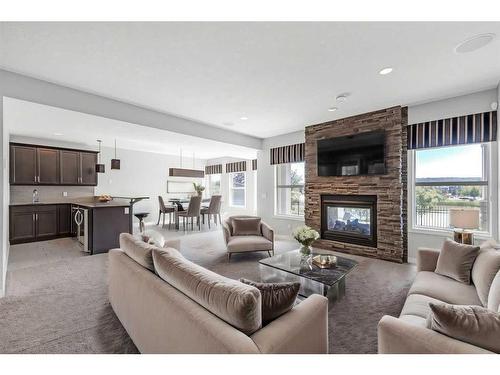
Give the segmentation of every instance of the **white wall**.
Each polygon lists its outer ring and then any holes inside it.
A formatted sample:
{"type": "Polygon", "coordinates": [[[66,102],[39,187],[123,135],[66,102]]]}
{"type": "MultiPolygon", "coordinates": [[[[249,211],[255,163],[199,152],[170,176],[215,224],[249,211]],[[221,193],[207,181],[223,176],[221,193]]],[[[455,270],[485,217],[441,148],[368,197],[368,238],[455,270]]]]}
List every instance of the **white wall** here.
{"type": "Polygon", "coordinates": [[[263,140],[263,147],[261,151],[258,151],[257,197],[258,203],[258,215],[275,229],[276,233],[280,234],[289,235],[296,227],[304,224],[304,219],[285,218],[275,215],[275,195],[274,166],[270,164],[270,149],[276,147],[304,142],[305,138],[304,131],[300,131],[269,138],[263,140]]]}
{"type": "MultiPolygon", "coordinates": [[[[499,99],[499,89],[493,89],[467,95],[411,106],[408,107],[408,124],[445,118],[488,111],[491,111],[491,104],[499,99]]],[[[418,247],[427,247],[440,248],[445,238],[451,238],[453,233],[442,231],[432,231],[414,230],[411,226],[411,217],[413,217],[413,187],[412,182],[414,178],[413,172],[412,151],[409,151],[408,160],[408,210],[409,214],[408,255],[409,262],[414,262],[418,247]]],[[[490,181],[491,190],[491,199],[493,207],[493,215],[496,219],[497,226],[494,226],[492,236],[498,240],[498,150],[497,141],[492,146],[492,181],[490,181]]],[[[477,243],[479,243],[486,239],[476,236],[477,243]]]]}
{"type": "MultiPolygon", "coordinates": [[[[222,204],[221,212],[225,218],[232,215],[257,215],[258,203],[255,198],[256,196],[257,174],[252,169],[251,160],[244,160],[247,162],[246,183],[245,207],[231,207],[230,204],[229,190],[230,184],[230,174],[225,172],[225,163],[244,161],[240,159],[229,157],[222,158],[210,159],[206,161],[207,165],[211,165],[222,164],[221,186],[222,204]]],[[[208,188],[208,176],[203,185],[208,188]]]]}
{"type": "MultiPolygon", "coordinates": [[[[114,148],[102,147],[101,162],[105,164],[105,173],[99,175],[99,183],[95,190],[97,195],[106,194],[117,196],[150,196],[149,200],[138,202],[134,207],[135,212],[143,211],[151,213],[145,222],[157,222],[159,208],[158,195],[162,196],[167,204],[168,198],[187,198],[190,194],[167,194],[167,181],[182,181],[204,183],[203,179],[175,177],[168,177],[169,167],[180,168],[180,157],[176,155],[167,155],[121,149],[117,149],[117,157],[121,162],[120,170],[111,170],[111,160],[114,156],[114,148]]],[[[183,157],[183,168],[204,170],[206,160],[195,159],[194,164],[192,158],[183,157]]]]}

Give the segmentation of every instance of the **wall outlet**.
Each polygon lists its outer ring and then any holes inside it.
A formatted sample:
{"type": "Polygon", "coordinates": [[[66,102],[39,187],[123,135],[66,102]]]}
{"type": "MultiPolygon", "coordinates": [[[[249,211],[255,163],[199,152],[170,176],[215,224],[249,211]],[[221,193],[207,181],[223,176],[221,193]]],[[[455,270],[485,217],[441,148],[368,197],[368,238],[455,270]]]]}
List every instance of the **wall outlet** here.
{"type": "Polygon", "coordinates": [[[129,215],[129,207],[125,207],[124,209],[124,213],[125,215],[129,215]]]}
{"type": "Polygon", "coordinates": [[[62,192],[63,197],[67,197],[68,195],[68,193],[64,191],[63,194],[62,192]]]}

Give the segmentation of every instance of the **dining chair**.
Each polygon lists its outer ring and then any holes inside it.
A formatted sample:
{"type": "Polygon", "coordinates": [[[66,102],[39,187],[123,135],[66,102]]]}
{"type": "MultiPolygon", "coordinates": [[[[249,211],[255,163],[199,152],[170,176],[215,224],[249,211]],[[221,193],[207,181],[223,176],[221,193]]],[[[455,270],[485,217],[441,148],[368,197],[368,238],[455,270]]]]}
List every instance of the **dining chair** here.
{"type": "Polygon", "coordinates": [[[208,215],[208,225],[210,230],[211,218],[213,216],[215,224],[217,225],[217,215],[219,219],[219,223],[221,223],[220,211],[221,207],[221,200],[222,196],[220,195],[214,195],[210,198],[210,202],[208,207],[204,208],[201,209],[201,213],[203,222],[204,225],[205,221],[205,215],[208,215]]]}
{"type": "Polygon", "coordinates": [[[201,206],[201,202],[202,196],[191,196],[189,204],[187,210],[181,212],[177,212],[177,220],[182,217],[183,219],[183,226],[186,231],[186,222],[187,220],[189,225],[189,217],[191,220],[191,229],[194,230],[194,218],[198,219],[197,220],[198,229],[201,230],[200,215],[201,206]]]}
{"type": "Polygon", "coordinates": [[[163,215],[162,227],[165,227],[165,217],[167,213],[169,216],[169,221],[168,226],[169,230],[172,223],[172,218],[175,213],[175,208],[173,207],[167,207],[164,202],[162,196],[158,196],[159,204],[159,213],[157,225],[159,225],[161,216],[163,215]]]}

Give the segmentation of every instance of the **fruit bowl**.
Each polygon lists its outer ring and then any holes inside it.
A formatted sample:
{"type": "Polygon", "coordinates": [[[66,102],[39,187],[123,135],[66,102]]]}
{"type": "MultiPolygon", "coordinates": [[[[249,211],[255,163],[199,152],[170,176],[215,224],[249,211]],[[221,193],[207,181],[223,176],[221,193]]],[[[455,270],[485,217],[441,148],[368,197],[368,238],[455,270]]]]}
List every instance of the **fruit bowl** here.
{"type": "Polygon", "coordinates": [[[107,195],[101,195],[98,197],[98,201],[102,203],[108,202],[112,200],[113,198],[111,196],[107,195]]]}

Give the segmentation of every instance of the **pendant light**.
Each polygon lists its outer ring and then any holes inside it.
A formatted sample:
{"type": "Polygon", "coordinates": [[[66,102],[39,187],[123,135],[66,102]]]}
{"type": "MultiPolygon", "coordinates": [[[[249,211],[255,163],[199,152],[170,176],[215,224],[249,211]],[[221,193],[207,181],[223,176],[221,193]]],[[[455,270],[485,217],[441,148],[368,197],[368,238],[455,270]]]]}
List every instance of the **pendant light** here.
{"type": "Polygon", "coordinates": [[[97,140],[97,141],[99,145],[98,159],[98,163],[96,165],[96,173],[104,173],[105,171],[105,165],[100,163],[101,161],[101,140],[97,140]]]}
{"type": "Polygon", "coordinates": [[[120,169],[120,159],[117,159],[116,152],[116,138],[115,140],[114,148],[115,154],[115,158],[111,160],[111,169],[121,170],[120,169]]]}
{"type": "Polygon", "coordinates": [[[172,177],[186,177],[203,178],[205,172],[202,170],[195,170],[194,167],[194,152],[193,155],[193,169],[188,169],[182,168],[182,147],[180,150],[180,168],[169,168],[169,176],[172,177]]]}

